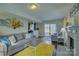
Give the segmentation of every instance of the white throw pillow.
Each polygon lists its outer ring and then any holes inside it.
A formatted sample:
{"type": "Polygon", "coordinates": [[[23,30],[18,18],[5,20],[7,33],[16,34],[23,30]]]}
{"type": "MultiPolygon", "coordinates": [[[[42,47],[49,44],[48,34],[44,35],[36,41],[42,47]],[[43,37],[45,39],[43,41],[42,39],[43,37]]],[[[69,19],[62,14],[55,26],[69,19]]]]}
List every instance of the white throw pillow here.
{"type": "Polygon", "coordinates": [[[29,38],[30,38],[30,34],[28,33],[26,33],[26,39],[29,38]]]}
{"type": "Polygon", "coordinates": [[[16,40],[14,36],[10,36],[9,39],[12,45],[14,45],[16,42],[16,40]]]}

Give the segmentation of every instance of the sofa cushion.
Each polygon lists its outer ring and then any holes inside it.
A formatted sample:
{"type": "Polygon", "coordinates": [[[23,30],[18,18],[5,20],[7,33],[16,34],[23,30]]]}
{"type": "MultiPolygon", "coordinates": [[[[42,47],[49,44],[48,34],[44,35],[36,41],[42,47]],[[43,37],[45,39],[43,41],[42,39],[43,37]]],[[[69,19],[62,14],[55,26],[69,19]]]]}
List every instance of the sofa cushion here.
{"type": "Polygon", "coordinates": [[[25,36],[26,40],[27,39],[31,38],[31,33],[26,33],[25,36]]]}
{"type": "Polygon", "coordinates": [[[14,35],[17,41],[19,41],[25,39],[24,35],[22,34],[16,34],[14,35]]]}
{"type": "Polygon", "coordinates": [[[21,40],[17,42],[13,45],[10,45],[9,50],[10,51],[16,49],[20,47],[22,47],[29,42],[28,40],[24,39],[25,40],[21,40]]]}
{"type": "Polygon", "coordinates": [[[16,42],[16,40],[14,36],[13,35],[9,37],[9,39],[12,45],[14,45],[16,42]]]}

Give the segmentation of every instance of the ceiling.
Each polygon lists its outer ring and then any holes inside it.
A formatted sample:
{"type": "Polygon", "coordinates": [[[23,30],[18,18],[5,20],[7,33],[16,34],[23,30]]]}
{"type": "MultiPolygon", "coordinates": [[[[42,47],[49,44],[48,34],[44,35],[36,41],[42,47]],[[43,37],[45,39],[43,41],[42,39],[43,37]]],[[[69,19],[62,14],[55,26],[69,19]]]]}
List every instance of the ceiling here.
{"type": "Polygon", "coordinates": [[[28,5],[30,4],[26,3],[20,3],[12,4],[14,3],[10,4],[11,3],[7,4],[0,4],[0,18],[14,17],[18,17],[19,19],[19,17],[29,20],[38,21],[38,22],[50,20],[54,20],[61,19],[65,16],[67,16],[69,11],[73,5],[72,3],[39,3],[39,6],[36,10],[32,10],[28,8],[28,5]]]}

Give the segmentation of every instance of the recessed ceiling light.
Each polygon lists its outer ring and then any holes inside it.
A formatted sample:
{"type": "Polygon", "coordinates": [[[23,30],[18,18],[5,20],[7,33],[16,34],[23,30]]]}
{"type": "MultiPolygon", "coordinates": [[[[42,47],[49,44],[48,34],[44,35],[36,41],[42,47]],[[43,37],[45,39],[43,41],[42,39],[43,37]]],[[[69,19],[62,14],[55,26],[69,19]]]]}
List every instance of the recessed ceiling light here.
{"type": "Polygon", "coordinates": [[[29,5],[30,9],[34,10],[38,8],[38,4],[36,3],[32,3],[30,4],[29,5]]]}

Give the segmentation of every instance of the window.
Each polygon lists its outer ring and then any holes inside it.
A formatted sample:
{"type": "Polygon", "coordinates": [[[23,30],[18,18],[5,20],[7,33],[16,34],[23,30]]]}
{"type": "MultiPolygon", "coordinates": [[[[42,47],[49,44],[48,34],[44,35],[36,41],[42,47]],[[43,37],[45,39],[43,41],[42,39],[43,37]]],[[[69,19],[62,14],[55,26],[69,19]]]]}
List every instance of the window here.
{"type": "Polygon", "coordinates": [[[45,36],[49,36],[49,31],[50,33],[49,28],[49,24],[45,24],[45,36]]]}
{"type": "Polygon", "coordinates": [[[56,31],[56,24],[46,24],[44,25],[45,29],[45,36],[48,36],[54,34],[56,31]]]}

